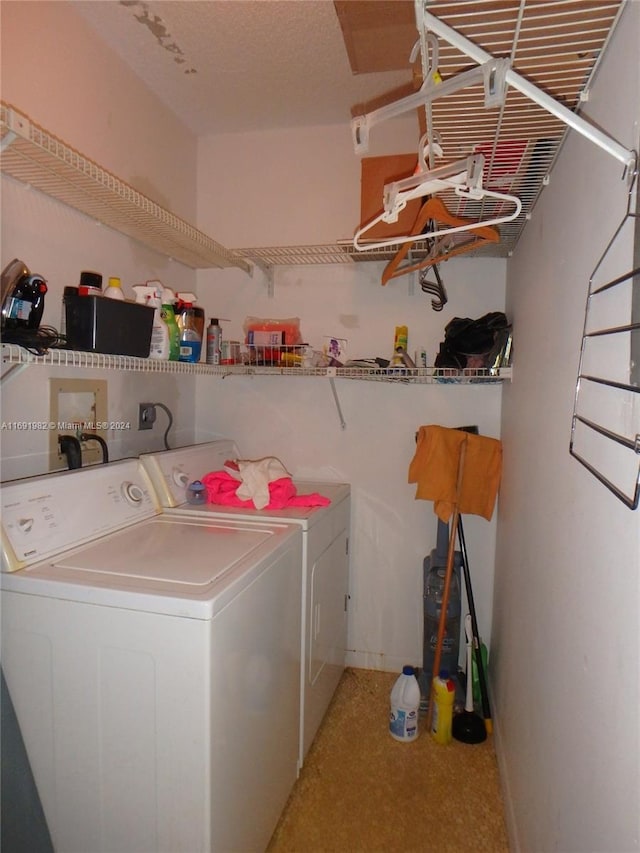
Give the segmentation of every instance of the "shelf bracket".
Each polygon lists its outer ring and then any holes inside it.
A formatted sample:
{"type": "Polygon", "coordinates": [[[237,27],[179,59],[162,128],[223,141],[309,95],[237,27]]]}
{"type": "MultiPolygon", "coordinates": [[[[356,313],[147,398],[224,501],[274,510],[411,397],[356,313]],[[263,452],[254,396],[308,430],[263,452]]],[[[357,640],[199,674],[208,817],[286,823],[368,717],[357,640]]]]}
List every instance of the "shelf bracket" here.
{"type": "Polygon", "coordinates": [[[328,368],[327,373],[337,411],[340,422],[341,429],[346,430],[346,422],[344,419],[340,403],[335,385],[335,368],[328,368]]]}
{"type": "Polygon", "coordinates": [[[27,363],[16,364],[14,363],[4,372],[0,378],[0,385],[4,385],[8,383],[11,379],[15,379],[21,372],[28,367],[27,363]]]}
{"type": "Polygon", "coordinates": [[[17,134],[13,131],[8,131],[5,135],[0,141],[0,152],[5,150],[12,144],[17,137],[17,134]]]}
{"type": "Polygon", "coordinates": [[[269,298],[274,298],[275,274],[275,269],[273,265],[267,264],[256,258],[252,258],[251,263],[258,267],[264,275],[267,288],[267,294],[269,298]]]}

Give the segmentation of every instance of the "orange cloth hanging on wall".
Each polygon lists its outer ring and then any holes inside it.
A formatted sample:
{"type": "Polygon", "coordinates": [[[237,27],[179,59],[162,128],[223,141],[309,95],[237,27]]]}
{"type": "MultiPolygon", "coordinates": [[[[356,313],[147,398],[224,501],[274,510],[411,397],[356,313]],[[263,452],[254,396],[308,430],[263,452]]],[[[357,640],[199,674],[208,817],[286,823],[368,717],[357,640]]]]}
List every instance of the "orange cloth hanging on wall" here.
{"type": "Polygon", "coordinates": [[[434,511],[443,522],[448,522],[456,502],[460,513],[478,515],[491,520],[500,483],[502,464],[502,443],[498,440],[473,434],[457,429],[431,425],[419,427],[415,455],[409,466],[408,483],[417,483],[415,498],[434,501],[434,511]],[[462,483],[459,496],[456,493],[460,448],[466,441],[466,450],[462,483]]]}

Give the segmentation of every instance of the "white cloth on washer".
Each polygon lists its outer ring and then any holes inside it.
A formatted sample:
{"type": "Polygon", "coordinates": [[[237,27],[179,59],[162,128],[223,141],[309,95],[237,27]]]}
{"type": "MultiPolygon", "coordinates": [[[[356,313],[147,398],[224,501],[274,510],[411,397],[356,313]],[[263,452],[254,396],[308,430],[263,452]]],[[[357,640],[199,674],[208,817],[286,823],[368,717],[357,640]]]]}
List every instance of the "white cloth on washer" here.
{"type": "Polygon", "coordinates": [[[237,460],[238,473],[241,483],[236,492],[237,497],[244,500],[253,500],[255,507],[261,509],[267,506],[270,501],[269,483],[282,478],[290,478],[290,475],[279,459],[272,457],[266,457],[259,460],[237,460]]]}

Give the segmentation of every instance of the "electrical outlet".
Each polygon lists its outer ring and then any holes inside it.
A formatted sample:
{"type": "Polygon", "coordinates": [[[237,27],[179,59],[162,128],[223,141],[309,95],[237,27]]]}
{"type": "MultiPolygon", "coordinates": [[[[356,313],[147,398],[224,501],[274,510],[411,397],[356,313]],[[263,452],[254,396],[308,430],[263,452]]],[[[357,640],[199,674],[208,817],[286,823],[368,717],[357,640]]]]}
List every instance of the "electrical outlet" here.
{"type": "Polygon", "coordinates": [[[152,429],[156,419],[156,409],[155,404],[149,403],[139,403],[139,411],[138,430],[147,430],[152,429]]]}

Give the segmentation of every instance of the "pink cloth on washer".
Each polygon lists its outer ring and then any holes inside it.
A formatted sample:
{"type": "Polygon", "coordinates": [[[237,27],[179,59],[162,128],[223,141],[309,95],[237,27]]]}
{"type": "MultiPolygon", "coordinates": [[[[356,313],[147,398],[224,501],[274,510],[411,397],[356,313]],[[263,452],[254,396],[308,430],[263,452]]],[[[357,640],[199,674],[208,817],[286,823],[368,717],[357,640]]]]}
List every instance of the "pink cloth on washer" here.
{"type": "MultiPolygon", "coordinates": [[[[284,477],[273,481],[268,484],[270,500],[265,509],[281,509],[289,507],[303,507],[326,506],[331,503],[330,499],[317,493],[303,495],[297,493],[297,489],[290,478],[284,477]]],[[[241,484],[239,480],[225,471],[216,471],[204,475],[201,479],[207,490],[208,502],[215,504],[256,509],[253,499],[244,500],[237,497],[236,492],[241,484]]]]}

